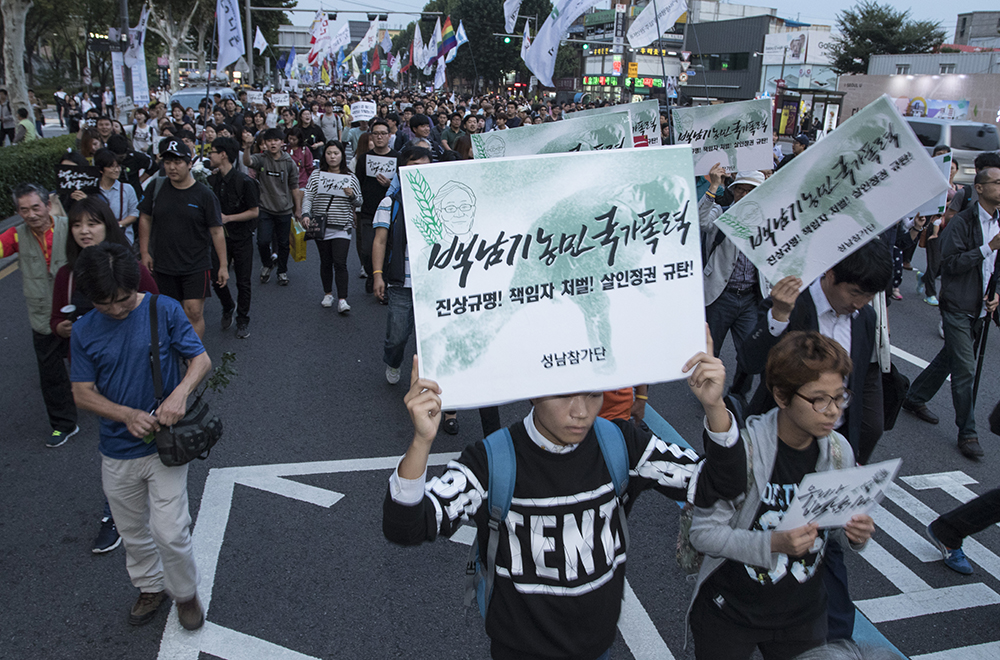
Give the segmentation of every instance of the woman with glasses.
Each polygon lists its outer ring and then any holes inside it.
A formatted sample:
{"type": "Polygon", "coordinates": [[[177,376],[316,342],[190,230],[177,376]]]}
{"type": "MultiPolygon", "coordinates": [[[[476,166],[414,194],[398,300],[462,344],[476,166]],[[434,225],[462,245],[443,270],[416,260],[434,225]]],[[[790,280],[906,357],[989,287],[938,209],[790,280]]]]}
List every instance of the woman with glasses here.
{"type": "Polygon", "coordinates": [[[819,529],[815,522],[786,531],[775,531],[795,496],[799,484],[807,474],[855,467],[854,454],[846,438],[834,430],[852,398],[844,384],[852,369],[851,359],[839,343],[816,332],[789,332],[769,353],[765,379],[778,407],[747,420],[744,437],[747,454],[747,493],[733,501],[719,501],[710,508],[696,508],[690,532],[691,545],[705,554],[688,614],[698,660],[747,660],[759,648],[765,660],[787,660],[824,643],[827,637],[827,592],[822,573],[828,544],[848,542],[853,550],[862,550],[875,529],[869,515],[854,515],[842,529],[819,529]]]}
{"type": "MultiPolygon", "coordinates": [[[[132,226],[138,219],[138,201],[134,188],[120,181],[122,168],[114,153],[110,149],[103,148],[96,152],[93,159],[94,167],[100,171],[99,192],[110,208],[114,217],[130,243],[134,243],[135,238],[132,226]]],[[[83,200],[88,196],[81,191],[74,191],[71,195],[71,199],[75,201],[83,200]]]]}

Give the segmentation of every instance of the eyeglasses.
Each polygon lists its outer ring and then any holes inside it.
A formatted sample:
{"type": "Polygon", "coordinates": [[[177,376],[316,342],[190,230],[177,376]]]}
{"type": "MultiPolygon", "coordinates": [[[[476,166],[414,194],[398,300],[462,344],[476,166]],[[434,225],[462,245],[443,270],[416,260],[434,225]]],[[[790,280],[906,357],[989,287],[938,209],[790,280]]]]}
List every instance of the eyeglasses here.
{"type": "Polygon", "coordinates": [[[852,394],[850,390],[846,390],[840,395],[835,397],[827,395],[822,395],[811,398],[805,396],[795,391],[795,395],[810,403],[814,411],[820,413],[826,412],[831,404],[836,404],[839,410],[843,410],[850,402],[852,398],[852,394]]]}
{"type": "Polygon", "coordinates": [[[450,204],[442,209],[446,212],[450,214],[454,214],[460,211],[463,213],[467,213],[475,208],[472,204],[466,203],[458,205],[450,204]]]}
{"type": "Polygon", "coordinates": [[[1000,180],[996,180],[992,181],[986,181],[980,184],[978,185],[981,185],[1000,184],[1000,180]]]}
{"type": "Polygon", "coordinates": [[[380,132],[372,132],[371,135],[375,137],[385,137],[389,135],[389,132],[382,131],[380,132]]]}

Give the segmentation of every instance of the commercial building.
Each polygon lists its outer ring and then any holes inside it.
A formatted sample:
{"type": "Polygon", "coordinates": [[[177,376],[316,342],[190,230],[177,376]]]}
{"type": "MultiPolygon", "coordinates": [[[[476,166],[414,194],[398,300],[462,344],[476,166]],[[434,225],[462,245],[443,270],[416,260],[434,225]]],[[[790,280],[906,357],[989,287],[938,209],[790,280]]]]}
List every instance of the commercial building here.
{"type": "Polygon", "coordinates": [[[958,15],[955,36],[955,44],[988,48],[1000,48],[1000,11],[978,11],[958,15]]]}
{"type": "Polygon", "coordinates": [[[759,92],[763,62],[762,54],[765,36],[783,26],[785,21],[773,15],[760,15],[746,18],[686,25],[685,50],[692,52],[686,82],[681,82],[681,89],[687,96],[697,100],[739,101],[755,98],[759,92]]]}
{"type": "Polygon", "coordinates": [[[844,93],[842,119],[851,116],[883,94],[888,94],[904,116],[922,116],[946,119],[977,121],[992,123],[1000,122],[1000,77],[996,74],[982,73],[978,74],[930,75],[846,75],[840,77],[838,89],[844,93]]]}
{"type": "Polygon", "coordinates": [[[993,74],[1000,73],[1000,51],[986,51],[982,52],[942,52],[923,54],[885,55],[874,55],[870,58],[867,74],[872,75],[906,75],[993,74]]]}

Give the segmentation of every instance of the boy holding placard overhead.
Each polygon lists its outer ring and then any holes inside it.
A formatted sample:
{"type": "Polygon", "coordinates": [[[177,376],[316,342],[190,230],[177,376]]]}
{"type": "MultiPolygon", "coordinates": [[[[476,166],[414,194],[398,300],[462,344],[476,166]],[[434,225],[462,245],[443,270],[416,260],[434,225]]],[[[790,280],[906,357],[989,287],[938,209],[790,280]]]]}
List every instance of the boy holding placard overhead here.
{"type": "Polygon", "coordinates": [[[722,401],[726,369],[712,353],[710,336],[708,351],[696,354],[685,366],[691,388],[706,410],[704,443],[711,459],[704,463],[694,452],[651,435],[625,420],[609,421],[597,417],[604,397],[600,391],[536,397],[526,418],[466,448],[458,459],[450,462],[442,476],[426,480],[426,466],[442,413],[442,391],[436,382],[419,378],[417,357],[413,362],[410,390],[404,398],[414,426],[413,442],[391,477],[383,511],[383,531],[388,540],[407,546],[454,534],[465,522],[473,521],[477,530],[481,593],[480,607],[491,642],[491,657],[498,659],[581,658],[602,660],[609,657],[623,598],[628,537],[625,513],[629,499],[652,487],[672,498],[706,506],[720,498],[734,498],[745,491],[745,455],[737,427],[722,401]]]}

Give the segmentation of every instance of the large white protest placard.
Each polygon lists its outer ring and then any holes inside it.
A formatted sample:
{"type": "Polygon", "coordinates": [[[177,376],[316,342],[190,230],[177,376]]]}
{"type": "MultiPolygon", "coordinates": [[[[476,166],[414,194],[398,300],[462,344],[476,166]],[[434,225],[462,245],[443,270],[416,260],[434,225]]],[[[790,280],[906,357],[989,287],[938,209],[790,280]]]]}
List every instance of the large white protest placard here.
{"type": "Polygon", "coordinates": [[[421,375],[439,382],[446,408],[474,407],[550,394],[601,390],[681,378],[684,361],[706,347],[699,238],[689,146],[654,149],[630,149],[467,161],[400,168],[421,375]]]}
{"type": "MultiPolygon", "coordinates": [[[[947,188],[945,190],[919,207],[913,212],[925,216],[930,216],[944,214],[947,204],[947,195],[948,191],[947,188]]],[[[932,158],[946,182],[950,181],[950,173],[952,161],[952,153],[944,153],[932,158]]]]}
{"type": "Polygon", "coordinates": [[[368,121],[374,118],[376,114],[376,104],[373,102],[368,102],[362,101],[353,103],[350,108],[352,121],[368,121]]]}
{"type": "Polygon", "coordinates": [[[396,173],[397,163],[397,159],[392,157],[384,156],[379,156],[370,152],[365,155],[366,161],[366,175],[370,177],[376,177],[380,174],[391,180],[396,173]]]}
{"type": "Polygon", "coordinates": [[[875,464],[845,469],[807,474],[798,486],[786,512],[775,530],[780,531],[790,530],[814,522],[821,528],[843,527],[854,515],[867,515],[879,503],[898,472],[902,462],[899,458],[875,464]]]}
{"type": "Polygon", "coordinates": [[[822,140],[807,149],[723,214],[716,223],[770,282],[775,283],[789,275],[803,279],[803,287],[927,200],[937,197],[948,184],[888,97],[883,96],[859,112],[822,140]]]}
{"type": "Polygon", "coordinates": [[[648,146],[661,146],[660,118],[658,100],[638,102],[579,111],[565,115],[566,119],[574,119],[601,114],[619,112],[628,112],[632,125],[634,145],[639,147],[648,146]]]}
{"type": "Polygon", "coordinates": [[[290,93],[272,93],[271,100],[275,107],[279,108],[282,107],[286,107],[290,105],[290,93]]]}
{"type": "Polygon", "coordinates": [[[345,187],[350,187],[350,175],[346,175],[329,172],[321,172],[319,176],[317,192],[334,196],[346,197],[344,190],[345,187]]]}
{"type": "Polygon", "coordinates": [[[494,131],[484,134],[475,134],[471,136],[474,158],[479,159],[557,153],[633,148],[632,132],[628,112],[618,112],[586,117],[571,121],[552,122],[503,131],[494,131]]]}
{"type": "Polygon", "coordinates": [[[672,112],[675,144],[691,144],[695,176],[707,174],[715,163],[721,163],[728,173],[740,171],[773,169],[771,99],[760,99],[746,101],[685,108],[674,108],[672,112]]]}
{"type": "Polygon", "coordinates": [[[247,90],[247,99],[248,103],[255,105],[264,104],[264,92],[260,91],[247,90]]]}

